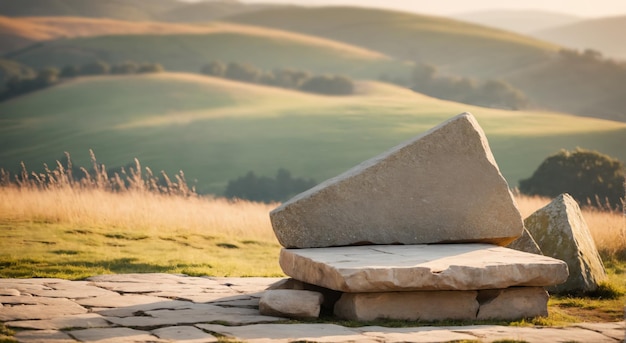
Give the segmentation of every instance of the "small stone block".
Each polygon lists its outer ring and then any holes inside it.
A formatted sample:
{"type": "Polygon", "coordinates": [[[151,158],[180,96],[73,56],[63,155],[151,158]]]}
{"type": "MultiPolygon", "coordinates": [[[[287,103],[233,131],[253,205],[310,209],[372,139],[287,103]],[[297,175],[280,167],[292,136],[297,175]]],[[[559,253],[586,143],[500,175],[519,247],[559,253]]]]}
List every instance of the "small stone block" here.
{"type": "Polygon", "coordinates": [[[294,318],[318,318],[320,311],[323,301],[323,294],[312,291],[300,290],[278,289],[276,290],[267,290],[261,297],[259,303],[259,310],[261,315],[294,318]]]}
{"type": "Polygon", "coordinates": [[[543,287],[513,287],[513,288],[494,290],[483,290],[478,292],[478,299],[480,306],[477,316],[478,320],[487,319],[514,320],[543,316],[544,317],[548,315],[548,310],[547,305],[549,296],[543,287]]]}

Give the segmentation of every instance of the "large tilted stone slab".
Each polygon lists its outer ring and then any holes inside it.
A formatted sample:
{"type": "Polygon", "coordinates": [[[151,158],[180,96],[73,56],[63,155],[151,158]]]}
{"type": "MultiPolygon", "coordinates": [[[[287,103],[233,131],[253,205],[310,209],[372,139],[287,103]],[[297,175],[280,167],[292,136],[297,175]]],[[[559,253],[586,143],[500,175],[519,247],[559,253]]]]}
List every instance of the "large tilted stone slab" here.
{"type": "Polygon", "coordinates": [[[525,228],[522,235],[517,239],[508,245],[507,247],[513,249],[525,252],[536,254],[543,255],[543,254],[540,248],[526,228],[525,228]]]}
{"type": "Polygon", "coordinates": [[[568,276],[567,265],[562,261],[549,257],[527,253],[494,245],[473,243],[469,244],[409,245],[381,245],[301,249],[282,249],[279,260],[282,270],[291,277],[312,284],[344,292],[376,292],[434,290],[466,290],[497,289],[515,286],[548,286],[564,282],[568,276]]]}
{"type": "Polygon", "coordinates": [[[334,178],[328,180],[286,202],[270,213],[273,228],[281,245],[288,248],[305,248],[373,244],[413,244],[455,242],[481,242],[506,245],[522,234],[523,222],[515,202],[493,156],[483,131],[471,114],[463,113],[417,137],[361,164],[334,178]]]}
{"type": "Polygon", "coordinates": [[[553,292],[571,292],[575,293],[593,291],[597,289],[599,283],[607,279],[607,275],[593,239],[579,207],[575,200],[568,194],[561,194],[548,204],[525,219],[525,225],[531,235],[536,241],[544,255],[549,256],[565,261],[569,267],[570,275],[566,282],[548,289],[553,292]]]}

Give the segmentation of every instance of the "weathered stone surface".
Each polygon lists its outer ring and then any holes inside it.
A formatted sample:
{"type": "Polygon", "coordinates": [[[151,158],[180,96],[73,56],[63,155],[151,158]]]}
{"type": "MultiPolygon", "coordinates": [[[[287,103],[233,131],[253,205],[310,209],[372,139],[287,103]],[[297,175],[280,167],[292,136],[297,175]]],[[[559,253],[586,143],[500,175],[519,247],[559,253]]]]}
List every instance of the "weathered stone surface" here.
{"type": "Polygon", "coordinates": [[[70,300],[62,298],[43,298],[47,304],[23,305],[4,306],[0,308],[0,321],[28,320],[33,319],[49,319],[67,315],[88,313],[86,309],[70,300]]]}
{"type": "Polygon", "coordinates": [[[476,342],[477,337],[465,332],[456,332],[440,327],[432,327],[426,326],[418,327],[396,328],[373,326],[356,327],[355,331],[361,331],[365,337],[377,338],[382,342],[389,342],[434,343],[471,342],[476,342]]]}
{"type": "Polygon", "coordinates": [[[261,315],[284,317],[291,318],[315,318],[319,317],[320,312],[323,301],[323,295],[317,292],[302,290],[293,290],[284,289],[280,290],[269,290],[264,293],[259,302],[259,311],[261,315]]]}
{"type": "Polygon", "coordinates": [[[152,331],[152,335],[153,334],[162,339],[174,342],[189,343],[203,343],[218,342],[217,337],[209,334],[195,327],[191,326],[172,326],[158,329],[152,331]]]}
{"type": "Polygon", "coordinates": [[[55,329],[57,330],[69,328],[88,328],[109,327],[112,325],[101,316],[94,313],[84,313],[86,314],[68,315],[50,319],[36,320],[15,321],[4,323],[8,326],[18,328],[23,328],[43,330],[51,330],[55,329]]]}
{"type": "Polygon", "coordinates": [[[547,289],[552,292],[584,292],[596,290],[599,283],[607,279],[605,270],[593,239],[576,201],[569,194],[563,194],[525,219],[525,225],[528,230],[539,246],[544,255],[565,261],[569,269],[569,276],[566,282],[547,289]]]}
{"type": "Polygon", "coordinates": [[[337,325],[331,324],[262,324],[242,326],[226,326],[214,324],[197,324],[196,326],[204,330],[217,333],[232,338],[250,343],[265,343],[269,342],[276,343],[284,343],[297,341],[302,342],[336,343],[347,342],[380,343],[380,340],[374,338],[370,339],[355,330],[337,325]]]}
{"type": "Polygon", "coordinates": [[[76,343],[77,341],[72,338],[67,334],[61,331],[55,330],[30,330],[26,331],[21,331],[16,333],[15,337],[19,342],[24,343],[76,343]]]}
{"type": "Polygon", "coordinates": [[[517,239],[511,243],[507,246],[508,248],[530,253],[534,254],[543,255],[541,250],[535,241],[526,228],[524,228],[522,236],[517,239]]]}
{"type": "Polygon", "coordinates": [[[284,203],[270,213],[273,229],[280,243],[286,248],[305,248],[371,244],[412,244],[458,242],[481,242],[506,245],[522,234],[523,222],[515,202],[490,150],[486,137],[474,117],[467,112],[453,118],[417,137],[361,164],[334,178],[330,179],[284,203]]]}
{"type": "Polygon", "coordinates": [[[567,279],[567,265],[562,261],[544,256],[531,254],[489,244],[466,244],[418,245],[388,245],[298,249],[281,249],[280,264],[285,274],[305,282],[344,292],[376,292],[430,290],[464,290],[499,289],[514,286],[546,286],[560,283],[567,279]]]}
{"type": "Polygon", "coordinates": [[[21,295],[20,291],[16,289],[7,288],[4,288],[0,289],[0,296],[19,296],[21,295]]]}
{"type": "Polygon", "coordinates": [[[117,293],[97,287],[93,283],[85,281],[70,281],[65,280],[57,282],[50,282],[46,283],[47,289],[33,290],[28,293],[43,297],[57,297],[62,298],[77,299],[101,296],[113,296],[118,295],[117,293]]]}
{"type": "Polygon", "coordinates": [[[335,305],[334,313],[337,317],[350,320],[370,321],[383,318],[403,320],[426,321],[444,320],[448,319],[457,320],[474,320],[480,304],[476,301],[477,291],[423,291],[421,292],[392,292],[370,293],[344,293],[335,305]]]}
{"type": "Polygon", "coordinates": [[[76,330],[70,331],[69,334],[80,341],[89,342],[102,342],[111,343],[118,342],[122,343],[133,342],[168,342],[165,340],[161,340],[147,332],[128,328],[92,328],[94,329],[76,330]]]}
{"type": "Polygon", "coordinates": [[[343,293],[339,291],[334,290],[324,287],[315,285],[291,278],[285,278],[278,281],[271,285],[267,288],[268,290],[281,289],[306,290],[317,292],[322,294],[324,299],[322,307],[332,310],[336,301],[340,298],[343,293]]]}
{"type": "Polygon", "coordinates": [[[549,297],[546,291],[541,287],[515,287],[511,288],[496,290],[479,290],[477,300],[481,304],[477,315],[478,320],[487,319],[514,320],[548,315],[547,304],[549,297]]]}

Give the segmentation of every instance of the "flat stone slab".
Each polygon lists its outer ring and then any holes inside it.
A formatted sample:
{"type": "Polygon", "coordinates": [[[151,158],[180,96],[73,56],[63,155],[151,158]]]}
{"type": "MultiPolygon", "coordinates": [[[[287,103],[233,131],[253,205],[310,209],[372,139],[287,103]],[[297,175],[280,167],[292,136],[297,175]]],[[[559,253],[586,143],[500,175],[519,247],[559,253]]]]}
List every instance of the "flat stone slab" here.
{"type": "Polygon", "coordinates": [[[462,113],[421,135],[363,163],[296,196],[272,211],[270,217],[274,231],[281,245],[287,248],[306,248],[374,244],[415,244],[461,242],[480,242],[506,245],[521,235],[524,228],[521,216],[507,184],[500,172],[483,131],[472,114],[462,113]]]}
{"type": "Polygon", "coordinates": [[[112,325],[100,315],[93,313],[87,313],[83,314],[62,316],[50,319],[16,321],[6,322],[4,325],[15,328],[22,328],[42,330],[57,330],[71,328],[98,328],[109,327],[112,325]]]}
{"type": "Polygon", "coordinates": [[[218,338],[199,329],[193,326],[171,326],[154,330],[153,329],[151,333],[162,339],[164,339],[172,342],[195,343],[204,343],[219,342],[218,338]]]}
{"type": "Polygon", "coordinates": [[[568,276],[567,266],[565,262],[544,256],[532,254],[493,245],[492,244],[466,244],[412,245],[388,245],[298,249],[282,249],[280,255],[280,264],[283,271],[288,275],[298,280],[339,291],[355,293],[365,292],[413,291],[424,290],[465,290],[500,289],[515,286],[547,286],[564,282],[568,276]]]}

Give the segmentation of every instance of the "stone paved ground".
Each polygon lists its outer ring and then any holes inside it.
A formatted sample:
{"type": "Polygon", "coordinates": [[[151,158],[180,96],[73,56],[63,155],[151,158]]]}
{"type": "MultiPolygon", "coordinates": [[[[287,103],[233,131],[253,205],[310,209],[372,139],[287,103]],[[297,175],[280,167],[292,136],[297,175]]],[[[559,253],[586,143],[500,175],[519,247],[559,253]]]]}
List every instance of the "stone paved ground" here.
{"type": "Polygon", "coordinates": [[[230,341],[269,342],[313,341],[318,342],[448,342],[458,340],[473,340],[484,342],[506,339],[512,339],[530,342],[622,342],[625,338],[625,323],[588,323],[556,328],[539,328],[492,326],[470,326],[391,328],[372,326],[349,328],[331,324],[283,324],[281,318],[260,315],[258,311],[258,299],[266,287],[280,279],[274,278],[210,278],[163,274],[124,274],[97,276],[84,281],[70,281],[58,279],[0,279],[0,321],[17,331],[16,338],[21,342],[217,342],[219,337],[231,338],[230,341]]]}

